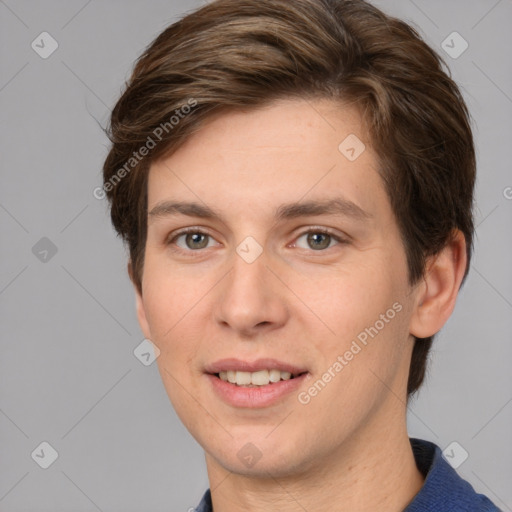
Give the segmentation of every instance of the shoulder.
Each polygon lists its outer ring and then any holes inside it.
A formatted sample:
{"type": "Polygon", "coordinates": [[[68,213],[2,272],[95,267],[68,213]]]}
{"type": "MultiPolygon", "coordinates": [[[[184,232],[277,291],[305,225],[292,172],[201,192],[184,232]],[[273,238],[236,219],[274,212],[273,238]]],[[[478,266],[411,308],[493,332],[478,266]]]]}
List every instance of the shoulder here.
{"type": "Polygon", "coordinates": [[[422,488],[409,505],[404,512],[437,512],[441,510],[445,512],[500,512],[488,497],[475,491],[469,482],[460,477],[453,467],[445,460],[439,447],[433,443],[418,439],[411,438],[410,441],[416,461],[418,467],[425,477],[425,481],[422,488]]]}

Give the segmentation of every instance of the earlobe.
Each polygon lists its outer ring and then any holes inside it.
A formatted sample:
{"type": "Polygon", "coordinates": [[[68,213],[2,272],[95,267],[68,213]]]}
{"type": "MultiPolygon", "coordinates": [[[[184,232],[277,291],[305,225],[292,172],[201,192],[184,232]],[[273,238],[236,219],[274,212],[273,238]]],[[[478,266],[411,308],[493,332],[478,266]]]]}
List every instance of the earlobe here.
{"type": "Polygon", "coordinates": [[[134,286],[136,302],[136,312],[139,324],[143,334],[145,338],[151,340],[151,335],[148,322],[147,321],[142,293],[139,289],[135,281],[133,271],[132,264],[129,260],[127,267],[128,274],[133,285],[134,286]]]}
{"type": "Polygon", "coordinates": [[[463,233],[457,230],[444,248],[437,254],[428,259],[426,271],[416,297],[416,304],[411,318],[410,333],[417,338],[425,338],[436,334],[446,322],[453,311],[465,271],[467,263],[466,245],[463,233]]]}

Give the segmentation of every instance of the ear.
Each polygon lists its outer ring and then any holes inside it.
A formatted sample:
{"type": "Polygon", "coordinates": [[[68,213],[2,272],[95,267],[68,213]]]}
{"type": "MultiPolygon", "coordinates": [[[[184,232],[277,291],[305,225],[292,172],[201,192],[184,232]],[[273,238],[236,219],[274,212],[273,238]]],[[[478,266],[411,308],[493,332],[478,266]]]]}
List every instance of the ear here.
{"type": "Polygon", "coordinates": [[[139,324],[145,338],[151,340],[151,336],[148,322],[146,316],[142,294],[142,292],[138,287],[135,281],[134,277],[133,268],[130,260],[127,265],[127,268],[130,279],[134,287],[136,299],[136,312],[139,324]]]}
{"type": "Polygon", "coordinates": [[[436,334],[446,322],[454,310],[457,296],[460,288],[467,264],[466,244],[464,235],[461,231],[455,230],[449,243],[437,254],[427,260],[426,272],[422,282],[418,287],[416,299],[410,325],[410,333],[419,338],[425,338],[436,334]]]}

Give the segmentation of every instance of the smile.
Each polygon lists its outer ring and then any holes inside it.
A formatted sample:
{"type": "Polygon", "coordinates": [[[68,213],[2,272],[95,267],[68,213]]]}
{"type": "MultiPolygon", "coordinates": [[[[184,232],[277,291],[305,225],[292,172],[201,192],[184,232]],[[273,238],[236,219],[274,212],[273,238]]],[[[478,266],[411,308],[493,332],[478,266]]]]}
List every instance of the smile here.
{"type": "Polygon", "coordinates": [[[206,374],[216,396],[226,403],[234,407],[251,408],[262,408],[275,404],[296,392],[309,374],[308,370],[273,359],[262,359],[252,362],[243,361],[238,359],[223,359],[206,367],[206,374]]]}

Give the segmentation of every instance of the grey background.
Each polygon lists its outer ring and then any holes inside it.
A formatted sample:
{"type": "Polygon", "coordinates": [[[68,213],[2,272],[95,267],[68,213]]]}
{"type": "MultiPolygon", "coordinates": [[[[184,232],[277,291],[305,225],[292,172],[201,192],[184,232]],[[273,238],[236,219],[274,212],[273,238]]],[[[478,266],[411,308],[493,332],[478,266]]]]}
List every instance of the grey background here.
{"type": "MultiPolygon", "coordinates": [[[[0,293],[2,335],[0,373],[0,512],[65,511],[186,511],[197,504],[208,484],[202,451],[180,423],[169,402],[155,364],[146,367],[132,354],[143,338],[136,321],[133,292],[125,271],[126,254],[110,225],[105,202],[93,198],[93,189],[101,184],[101,168],[109,144],[97,123],[104,125],[137,56],[173,20],[203,3],[198,1],[153,0],[149,1],[91,0],[58,1],[0,0],[0,39],[1,177],[0,196],[1,250],[0,293]],[[60,455],[48,469],[42,469],[30,456],[43,440],[49,442],[60,455]],[[42,59],[30,46],[42,31],[48,31],[60,46],[48,59],[42,59]],[[50,239],[58,251],[54,254],[44,238],[50,239]]],[[[512,275],[511,266],[512,174],[509,167],[512,137],[511,0],[392,0],[374,2],[388,12],[413,23],[428,42],[443,54],[463,92],[474,118],[479,167],[477,194],[477,235],[473,265],[453,315],[435,343],[428,381],[409,409],[409,435],[432,440],[444,448],[456,440],[470,455],[457,471],[504,510],[512,511],[512,371],[512,275]],[[469,48],[455,60],[444,53],[440,44],[455,30],[469,43],[469,48]]]]}

